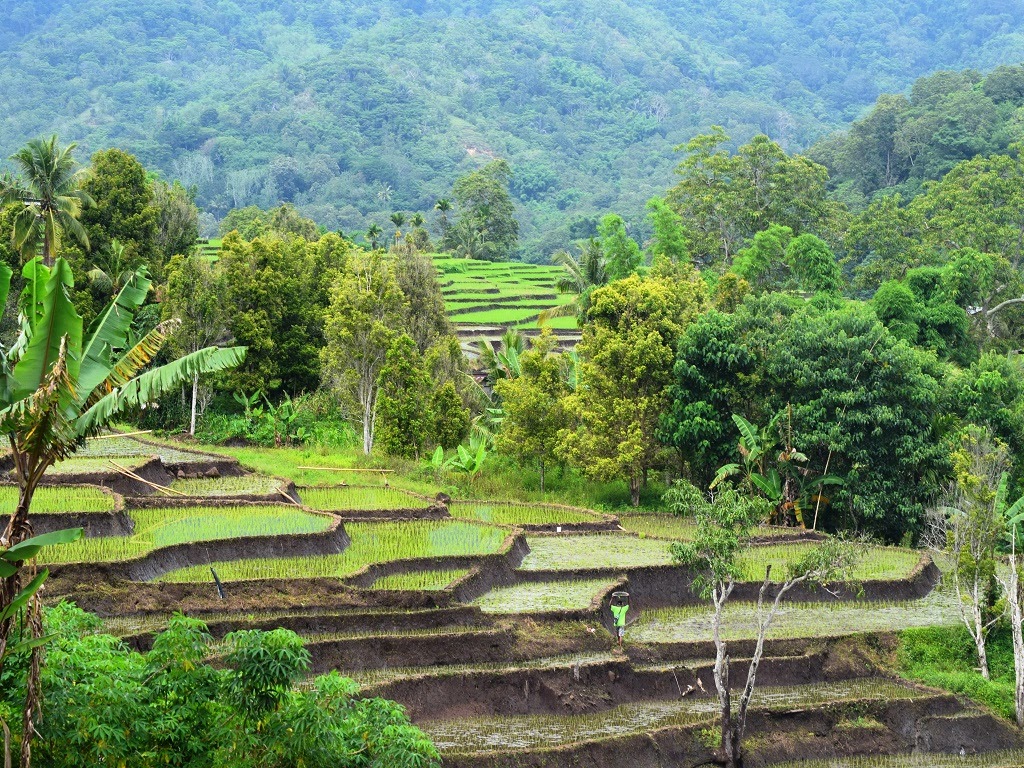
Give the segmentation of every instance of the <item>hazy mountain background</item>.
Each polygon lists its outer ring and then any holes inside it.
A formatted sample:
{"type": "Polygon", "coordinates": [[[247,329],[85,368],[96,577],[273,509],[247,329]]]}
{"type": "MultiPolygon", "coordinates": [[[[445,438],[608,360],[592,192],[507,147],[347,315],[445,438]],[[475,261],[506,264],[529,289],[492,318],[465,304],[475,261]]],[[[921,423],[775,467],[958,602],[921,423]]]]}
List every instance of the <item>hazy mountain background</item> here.
{"type": "Polygon", "coordinates": [[[53,132],[80,143],[80,160],[99,148],[118,146],[133,152],[149,167],[197,187],[199,204],[217,219],[235,206],[291,201],[326,227],[355,232],[397,210],[428,212],[456,178],[496,155],[512,163],[525,257],[539,261],[572,238],[588,235],[599,213],[615,210],[640,227],[645,199],[671,186],[676,146],[716,122],[738,143],[762,131],[790,150],[804,148],[861,115],[881,93],[905,91],[916,78],[939,69],[990,68],[1024,60],[1024,0],[886,1],[613,0],[346,2],[339,0],[0,0],[0,154],[9,155],[30,137],[53,132]]]}

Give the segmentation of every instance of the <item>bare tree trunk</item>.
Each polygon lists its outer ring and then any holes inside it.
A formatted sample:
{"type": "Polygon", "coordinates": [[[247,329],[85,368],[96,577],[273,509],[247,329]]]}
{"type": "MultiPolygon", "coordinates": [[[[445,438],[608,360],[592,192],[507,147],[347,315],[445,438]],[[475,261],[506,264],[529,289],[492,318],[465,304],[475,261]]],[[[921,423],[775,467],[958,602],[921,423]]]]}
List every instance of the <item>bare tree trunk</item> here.
{"type": "Polygon", "coordinates": [[[640,495],[641,487],[640,478],[635,474],[631,474],[629,478],[629,486],[632,506],[638,507],[640,503],[640,495]]]}
{"type": "Polygon", "coordinates": [[[543,494],[545,490],[545,464],[542,458],[539,462],[540,488],[540,492],[543,494]]]}
{"type": "Polygon", "coordinates": [[[194,437],[195,435],[197,406],[198,384],[199,377],[198,373],[193,375],[191,402],[190,429],[190,435],[194,437]]]}
{"type": "MultiPolygon", "coordinates": [[[[20,768],[31,768],[31,743],[35,733],[35,725],[41,710],[42,696],[40,674],[43,650],[41,646],[36,646],[31,651],[30,661],[26,684],[26,697],[23,715],[23,726],[20,759],[19,764],[20,768]]],[[[43,631],[40,604],[38,596],[34,596],[28,609],[31,638],[35,640],[43,636],[43,631]]]]}
{"type": "Polygon", "coordinates": [[[1013,646],[1015,675],[1015,714],[1018,727],[1024,727],[1024,606],[1022,606],[1018,557],[1016,553],[1016,535],[1012,540],[1011,553],[1009,557],[1009,571],[1006,581],[1000,579],[1009,608],[1013,646]]]}

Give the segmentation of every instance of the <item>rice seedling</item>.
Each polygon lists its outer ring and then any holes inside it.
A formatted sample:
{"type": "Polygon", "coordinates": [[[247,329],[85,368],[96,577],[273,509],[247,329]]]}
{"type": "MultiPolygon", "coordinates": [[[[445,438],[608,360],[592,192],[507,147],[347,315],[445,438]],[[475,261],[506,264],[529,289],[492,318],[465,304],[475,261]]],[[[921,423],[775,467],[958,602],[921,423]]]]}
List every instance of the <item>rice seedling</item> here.
{"type": "Polygon", "coordinates": [[[691,540],[696,530],[696,523],[691,519],[673,515],[659,514],[621,514],[619,517],[620,525],[628,531],[651,537],[678,540],[691,540]]]}
{"type": "MultiPolygon", "coordinates": [[[[862,580],[877,579],[905,579],[921,559],[921,552],[903,549],[876,546],[869,548],[858,561],[852,575],[856,579],[862,580]]],[[[816,544],[808,542],[749,547],[741,556],[742,579],[749,581],[759,581],[764,578],[766,565],[771,564],[774,573],[783,574],[790,565],[800,560],[816,544]]]]}
{"type": "Polygon", "coordinates": [[[337,486],[331,487],[306,487],[298,489],[299,497],[304,504],[312,508],[325,511],[372,510],[421,509],[428,507],[429,502],[412,494],[391,487],[337,486]]]}
{"type": "Polygon", "coordinates": [[[626,568],[671,564],[669,546],[666,541],[654,539],[643,539],[633,536],[609,534],[534,536],[526,539],[531,550],[520,567],[524,570],[575,570],[593,568],[626,568]]]}
{"type": "MultiPolygon", "coordinates": [[[[576,570],[592,568],[627,569],[631,568],[671,564],[670,544],[667,540],[614,534],[589,534],[585,535],[538,536],[527,538],[531,551],[524,559],[520,567],[524,570],[576,570]]],[[[766,565],[771,564],[775,574],[784,573],[789,566],[804,557],[810,547],[816,546],[813,541],[748,547],[740,557],[741,579],[748,581],[758,581],[764,578],[766,565]]],[[[859,579],[904,579],[919,562],[920,553],[912,550],[881,547],[870,547],[857,565],[853,577],[859,579]]]]}
{"type": "Polygon", "coordinates": [[[510,525],[541,525],[563,523],[598,522],[602,519],[600,516],[582,511],[536,504],[516,503],[511,502],[505,503],[460,501],[449,504],[449,513],[455,517],[473,519],[490,523],[510,525]]]}
{"type": "Polygon", "coordinates": [[[282,488],[283,482],[278,478],[261,475],[245,475],[234,477],[202,478],[190,479],[176,479],[170,484],[172,489],[191,496],[267,495],[275,493],[282,488]]]}
{"type": "Polygon", "coordinates": [[[527,613],[544,611],[583,610],[588,608],[595,597],[613,586],[612,582],[605,579],[525,583],[493,589],[475,600],[474,604],[480,606],[481,610],[488,613],[527,613]]]}
{"type": "Polygon", "coordinates": [[[1020,768],[1024,763],[1024,750],[986,753],[978,755],[958,755],[927,753],[887,756],[878,755],[789,762],[775,765],[775,768],[1020,768]]]}
{"type": "Polygon", "coordinates": [[[501,670],[569,668],[575,665],[612,661],[622,658],[609,652],[588,654],[569,654],[547,657],[521,662],[494,662],[475,664],[461,664],[425,667],[390,667],[374,668],[353,672],[347,675],[364,687],[378,685],[402,678],[429,676],[436,677],[459,676],[474,672],[485,672],[501,670]]]}
{"type": "MultiPolygon", "coordinates": [[[[626,704],[598,713],[567,716],[540,715],[463,718],[453,721],[433,721],[419,724],[442,752],[467,753],[536,748],[625,736],[671,726],[682,726],[715,721],[718,705],[717,698],[707,696],[680,700],[650,701],[626,704]]],[[[865,679],[842,682],[779,688],[759,688],[755,691],[753,706],[761,708],[804,707],[845,700],[881,699],[888,700],[910,700],[927,694],[919,690],[879,679],[865,679]]]]}
{"type": "Polygon", "coordinates": [[[77,452],[73,458],[112,458],[119,463],[125,463],[117,458],[159,456],[164,463],[173,464],[184,464],[209,461],[209,456],[182,451],[169,446],[146,443],[127,437],[110,437],[101,439],[89,440],[84,447],[77,452]]]}
{"type": "Polygon", "coordinates": [[[443,589],[453,582],[469,574],[469,569],[451,569],[449,570],[430,570],[388,575],[378,579],[372,584],[372,589],[391,590],[423,590],[430,591],[443,589]]]}
{"type": "MultiPolygon", "coordinates": [[[[767,637],[776,639],[825,637],[864,632],[898,631],[906,628],[942,625],[956,625],[960,620],[955,597],[950,591],[936,589],[923,599],[909,601],[879,602],[834,601],[815,603],[783,603],[767,637]]],[[[636,642],[680,642],[705,641],[711,637],[713,613],[709,606],[703,604],[642,612],[630,633],[636,642]]],[[[735,602],[726,605],[722,630],[727,641],[756,638],[757,628],[754,607],[751,603],[735,602]]]]}
{"type": "Polygon", "coordinates": [[[155,549],[181,543],[252,536],[312,533],[325,530],[334,522],[329,517],[311,514],[293,506],[275,506],[213,507],[189,507],[131,510],[129,514],[135,523],[135,533],[129,537],[105,537],[82,539],[74,543],[45,549],[40,554],[40,560],[49,563],[96,562],[117,561],[139,556],[155,549]]]}
{"type": "MultiPolygon", "coordinates": [[[[302,578],[345,577],[372,563],[424,557],[465,556],[491,554],[499,549],[507,533],[504,529],[467,522],[425,520],[345,524],[352,544],[342,554],[304,557],[242,560],[215,564],[219,577],[224,581],[279,578],[302,578]]],[[[209,569],[203,566],[183,569],[164,575],[159,580],[177,582],[208,581],[209,569]]]]}
{"type": "Polygon", "coordinates": [[[123,467],[131,470],[137,468],[148,461],[152,457],[145,455],[110,457],[99,457],[87,456],[81,457],[77,455],[56,463],[47,472],[51,474],[108,474],[118,472],[111,462],[112,460],[123,467]]]}
{"type": "MultiPolygon", "coordinates": [[[[111,513],[115,507],[114,497],[98,488],[87,486],[39,486],[32,499],[31,511],[37,513],[111,513]]],[[[9,514],[13,512],[18,502],[19,490],[16,486],[0,486],[0,513],[9,514]]]]}
{"type": "MultiPolygon", "coordinates": [[[[696,521],[691,518],[659,513],[628,513],[619,515],[620,525],[628,531],[651,537],[679,540],[692,540],[696,530],[696,521]]],[[[794,536],[801,533],[803,529],[763,525],[753,530],[752,535],[759,538],[767,538],[779,536],[794,536]]]]}

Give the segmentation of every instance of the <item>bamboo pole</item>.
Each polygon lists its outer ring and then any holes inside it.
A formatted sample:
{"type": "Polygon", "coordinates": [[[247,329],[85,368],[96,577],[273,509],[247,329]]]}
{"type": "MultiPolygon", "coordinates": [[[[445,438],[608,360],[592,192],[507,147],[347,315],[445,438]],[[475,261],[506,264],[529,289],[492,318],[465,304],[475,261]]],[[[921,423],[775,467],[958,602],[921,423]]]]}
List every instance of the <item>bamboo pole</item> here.
{"type": "Polygon", "coordinates": [[[180,497],[188,498],[188,494],[183,493],[174,489],[149,481],[145,479],[128,469],[118,464],[112,460],[108,459],[109,463],[115,467],[120,473],[145,484],[167,495],[176,495],[180,497]]]}

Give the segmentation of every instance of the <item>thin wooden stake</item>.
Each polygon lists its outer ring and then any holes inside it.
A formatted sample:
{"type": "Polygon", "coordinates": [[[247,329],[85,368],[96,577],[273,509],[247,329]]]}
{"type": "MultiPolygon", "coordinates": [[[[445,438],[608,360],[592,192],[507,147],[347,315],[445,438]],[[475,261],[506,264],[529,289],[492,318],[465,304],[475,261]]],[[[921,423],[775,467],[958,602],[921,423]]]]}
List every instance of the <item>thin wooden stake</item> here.
{"type": "Polygon", "coordinates": [[[109,463],[115,467],[119,472],[129,477],[145,484],[167,495],[175,495],[187,498],[189,495],[171,488],[163,486],[145,479],[124,467],[118,464],[112,460],[108,459],[109,463]]]}

